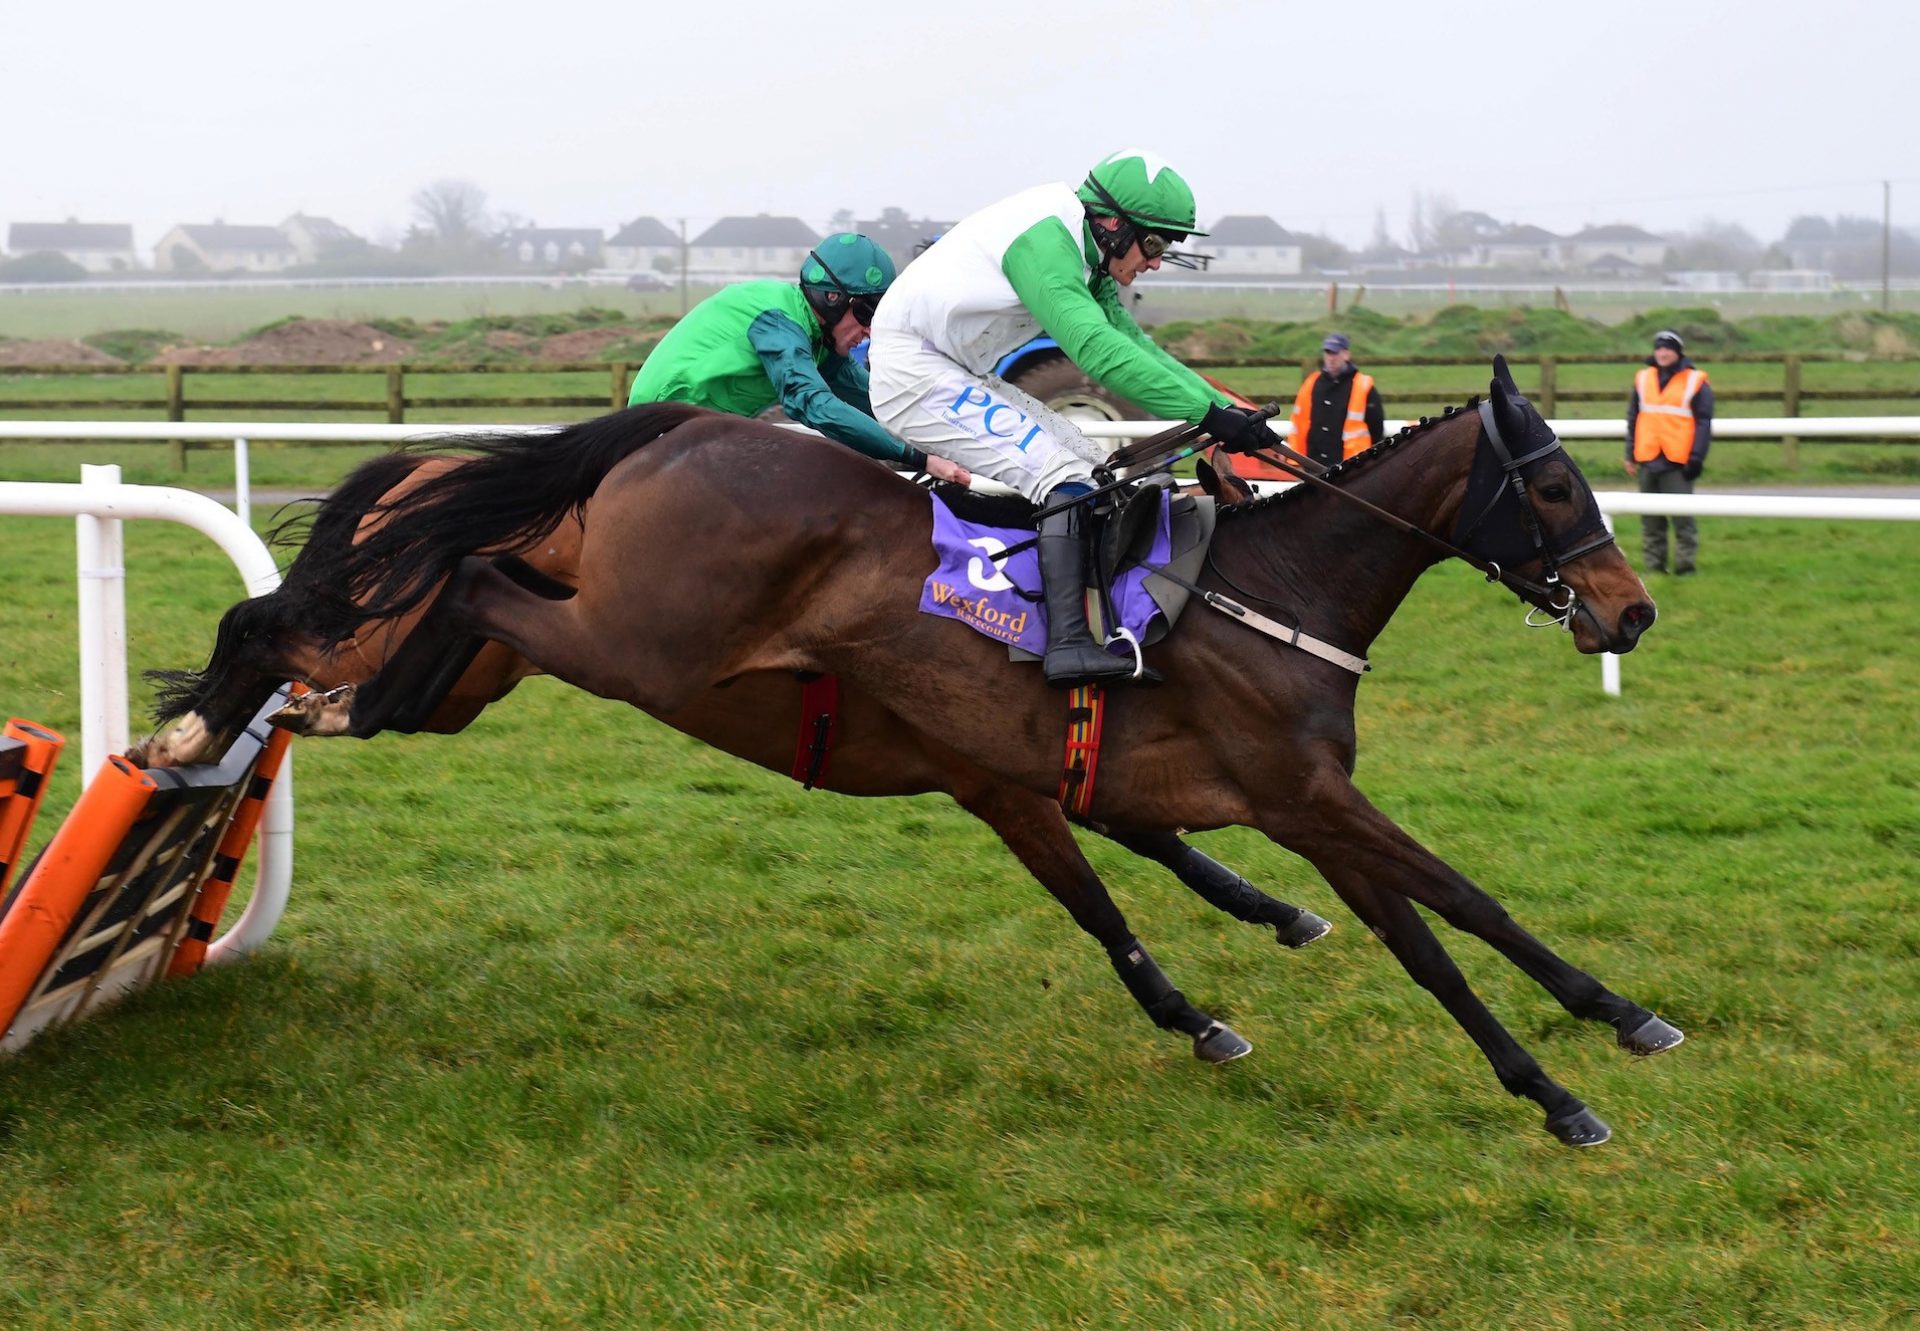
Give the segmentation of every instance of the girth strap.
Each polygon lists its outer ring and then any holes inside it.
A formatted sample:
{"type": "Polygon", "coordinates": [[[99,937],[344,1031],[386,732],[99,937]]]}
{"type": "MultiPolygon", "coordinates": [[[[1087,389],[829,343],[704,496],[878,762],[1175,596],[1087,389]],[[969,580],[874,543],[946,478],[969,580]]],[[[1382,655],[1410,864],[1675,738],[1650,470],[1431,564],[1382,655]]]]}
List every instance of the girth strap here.
{"type": "Polygon", "coordinates": [[[809,790],[815,787],[824,777],[838,720],[840,693],[837,675],[805,673],[799,676],[802,686],[799,727],[791,776],[809,790]]]}
{"type": "Polygon", "coordinates": [[[1075,685],[1069,692],[1065,757],[1058,801],[1070,816],[1086,819],[1091,808],[1104,716],[1105,693],[1097,684],[1075,685]]]}

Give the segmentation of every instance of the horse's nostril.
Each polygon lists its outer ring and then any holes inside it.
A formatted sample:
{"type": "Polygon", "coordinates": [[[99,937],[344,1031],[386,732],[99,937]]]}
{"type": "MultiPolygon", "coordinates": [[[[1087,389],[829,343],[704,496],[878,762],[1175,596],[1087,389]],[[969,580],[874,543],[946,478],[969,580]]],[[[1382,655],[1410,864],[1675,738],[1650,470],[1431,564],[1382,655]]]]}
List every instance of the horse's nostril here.
{"type": "Polygon", "coordinates": [[[1656,619],[1656,609],[1649,603],[1642,602],[1630,605],[1622,612],[1620,623],[1622,631],[1635,636],[1645,631],[1656,619]]]}

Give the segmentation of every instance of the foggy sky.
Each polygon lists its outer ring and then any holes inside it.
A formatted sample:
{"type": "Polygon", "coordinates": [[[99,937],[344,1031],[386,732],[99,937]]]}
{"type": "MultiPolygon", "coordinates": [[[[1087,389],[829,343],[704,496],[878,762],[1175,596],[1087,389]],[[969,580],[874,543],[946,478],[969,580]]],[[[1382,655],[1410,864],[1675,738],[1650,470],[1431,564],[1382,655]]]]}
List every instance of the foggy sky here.
{"type": "Polygon", "coordinates": [[[1151,146],[1178,165],[1197,189],[1202,223],[1232,212],[1268,212],[1284,225],[1365,244],[1379,209],[1402,242],[1414,191],[1561,232],[1618,220],[1674,231],[1709,216],[1740,221],[1766,240],[1800,212],[1880,215],[1880,179],[1893,177],[1895,225],[1920,225],[1912,61],[1920,24],[1913,7],[1885,3],[1439,4],[1394,0],[1363,6],[1005,0],[864,6],[705,0],[682,6],[561,0],[529,5],[343,0],[322,7],[218,3],[61,6],[0,2],[0,221],[132,221],[143,252],[174,222],[275,223],[296,210],[326,215],[372,238],[394,240],[411,219],[409,196],[432,179],[465,178],[485,189],[491,209],[550,225],[613,227],[638,214],[688,218],[691,231],[728,212],[793,213],[818,224],[842,206],[869,217],[888,204],[949,219],[1042,180],[1074,179],[1116,147],[1151,146]]]}

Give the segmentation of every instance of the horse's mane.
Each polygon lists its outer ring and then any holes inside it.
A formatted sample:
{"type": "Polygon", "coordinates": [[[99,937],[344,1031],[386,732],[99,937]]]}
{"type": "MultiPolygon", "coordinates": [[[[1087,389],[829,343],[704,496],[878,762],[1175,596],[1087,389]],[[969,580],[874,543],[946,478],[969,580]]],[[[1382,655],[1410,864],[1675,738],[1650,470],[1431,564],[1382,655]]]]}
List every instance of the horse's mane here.
{"type": "MultiPolygon", "coordinates": [[[[1477,409],[1480,400],[1476,395],[1461,406],[1447,406],[1439,416],[1424,416],[1403,426],[1399,431],[1360,453],[1330,466],[1320,474],[1320,479],[1336,483],[1394,449],[1423,437],[1434,428],[1464,413],[1477,409]]],[[[1257,496],[1232,504],[1219,506],[1217,517],[1223,519],[1285,503],[1319,487],[1301,483],[1274,494],[1257,496]]]]}

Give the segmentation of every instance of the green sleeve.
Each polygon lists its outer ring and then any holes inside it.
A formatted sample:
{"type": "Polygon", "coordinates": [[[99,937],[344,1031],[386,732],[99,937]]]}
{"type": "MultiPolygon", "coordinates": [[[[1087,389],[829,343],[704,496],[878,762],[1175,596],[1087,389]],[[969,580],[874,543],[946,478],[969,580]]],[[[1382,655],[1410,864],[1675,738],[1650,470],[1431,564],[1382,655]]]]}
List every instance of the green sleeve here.
{"type": "Polygon", "coordinates": [[[841,400],[820,373],[808,334],[783,311],[769,310],[756,317],[748,328],[748,338],[776,392],[781,407],[790,418],[876,459],[897,463],[911,460],[907,449],[871,417],[841,400]]]}
{"type": "Polygon", "coordinates": [[[1108,290],[1098,300],[1085,283],[1081,249],[1058,218],[1047,217],[1017,237],[1004,254],[1001,267],[1022,303],[1081,371],[1158,417],[1198,422],[1210,407],[1227,400],[1148,338],[1120,305],[1116,293],[1108,290]]]}

